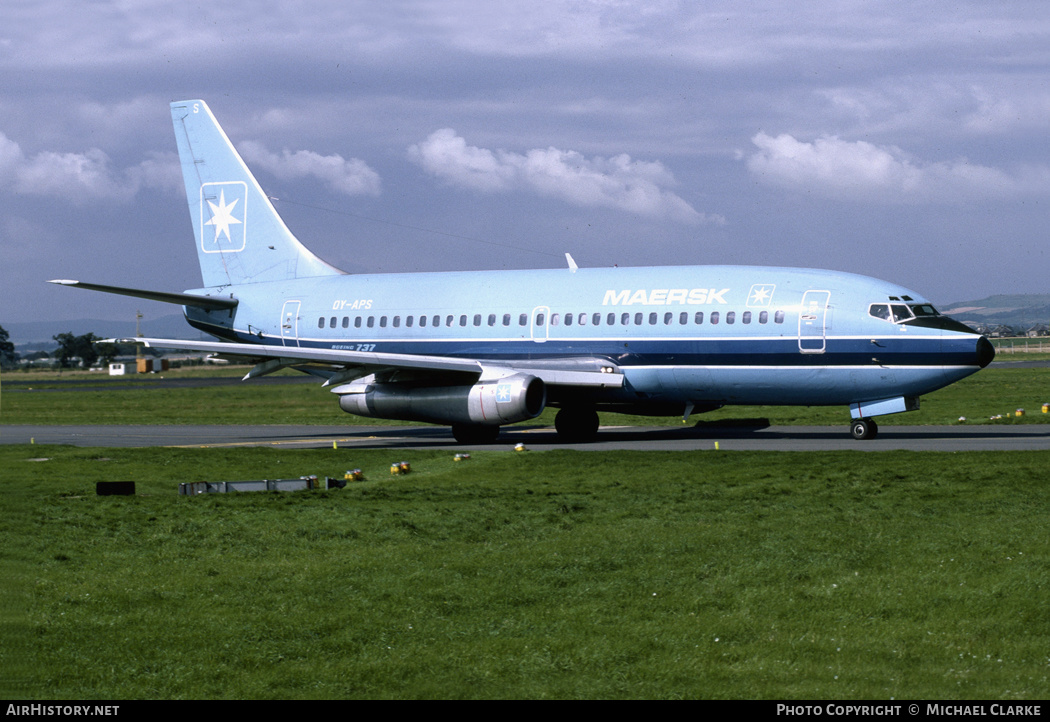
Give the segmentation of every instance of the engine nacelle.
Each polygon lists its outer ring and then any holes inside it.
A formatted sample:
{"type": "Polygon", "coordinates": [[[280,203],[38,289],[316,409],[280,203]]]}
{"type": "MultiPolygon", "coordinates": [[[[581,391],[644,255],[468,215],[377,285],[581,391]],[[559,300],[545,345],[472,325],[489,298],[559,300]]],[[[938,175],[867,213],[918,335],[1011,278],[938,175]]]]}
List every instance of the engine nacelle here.
{"type": "Polygon", "coordinates": [[[501,378],[483,379],[471,386],[417,387],[394,383],[374,383],[359,381],[333,389],[340,397],[339,406],[346,412],[367,417],[447,424],[463,424],[496,426],[535,418],[544,410],[546,403],[546,386],[540,378],[525,374],[512,374],[501,378]]]}

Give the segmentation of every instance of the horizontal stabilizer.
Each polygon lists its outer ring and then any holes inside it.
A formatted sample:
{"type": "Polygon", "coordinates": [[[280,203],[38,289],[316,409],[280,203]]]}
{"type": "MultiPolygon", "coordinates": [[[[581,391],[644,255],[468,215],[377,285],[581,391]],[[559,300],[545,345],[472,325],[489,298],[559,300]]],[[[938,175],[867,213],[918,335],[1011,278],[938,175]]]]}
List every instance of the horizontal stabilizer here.
{"type": "Polygon", "coordinates": [[[191,294],[155,291],[112,286],[86,283],[73,280],[56,279],[47,282],[61,285],[108,293],[141,298],[184,306],[193,306],[211,310],[232,309],[238,305],[237,299],[217,296],[203,296],[191,294]]]}

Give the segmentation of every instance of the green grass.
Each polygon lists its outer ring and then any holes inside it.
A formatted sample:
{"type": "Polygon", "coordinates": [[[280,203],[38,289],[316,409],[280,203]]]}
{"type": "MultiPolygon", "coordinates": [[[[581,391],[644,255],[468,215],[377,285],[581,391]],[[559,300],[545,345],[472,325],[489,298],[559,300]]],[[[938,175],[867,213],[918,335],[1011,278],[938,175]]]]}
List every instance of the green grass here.
{"type": "MultiPolygon", "coordinates": [[[[90,384],[61,384],[57,374],[4,374],[0,388],[0,424],[208,424],[309,424],[342,425],[405,424],[352,416],[339,410],[336,397],[318,384],[275,385],[250,381],[226,386],[198,388],[165,388],[157,385],[157,377],[117,377],[83,373],[62,375],[62,379],[88,380],[90,384]]],[[[1049,423],[1050,415],[1041,413],[1042,404],[1050,402],[1050,368],[989,368],[924,398],[919,412],[880,417],[879,424],[955,424],[963,416],[971,423],[990,423],[991,416],[1005,417],[993,423],[1049,423]],[[1023,418],[1013,416],[1019,407],[1027,412],[1023,418]]],[[[845,406],[825,407],[735,406],[691,417],[689,423],[720,423],[728,420],[762,418],[778,425],[832,425],[848,423],[849,413],[845,406]]],[[[601,420],[606,425],[657,425],[682,426],[681,418],[654,418],[602,413],[601,420]]],[[[237,378],[244,375],[244,369],[166,371],[164,377],[225,374],[237,378]]],[[[546,410],[533,424],[553,425],[554,409],[546,410]]]]}
{"type": "Polygon", "coordinates": [[[513,698],[1040,699],[1050,690],[1050,534],[1049,452],[934,453],[484,452],[457,464],[446,452],[237,449],[193,450],[0,446],[0,550],[5,577],[2,660],[9,696],[66,699],[161,698],[513,698]],[[363,467],[368,479],[334,491],[178,497],[178,482],[335,475],[351,467],[363,467]],[[96,497],[95,481],[136,479],[136,497],[96,497]],[[391,478],[390,461],[410,460],[414,473],[391,478]]]}

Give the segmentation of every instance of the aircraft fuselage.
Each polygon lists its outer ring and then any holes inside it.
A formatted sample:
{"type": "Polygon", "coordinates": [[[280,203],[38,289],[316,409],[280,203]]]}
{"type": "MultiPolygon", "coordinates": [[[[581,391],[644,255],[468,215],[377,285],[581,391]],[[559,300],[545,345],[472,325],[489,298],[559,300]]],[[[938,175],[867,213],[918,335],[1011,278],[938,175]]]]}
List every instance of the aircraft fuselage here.
{"type": "MultiPolygon", "coordinates": [[[[248,284],[235,287],[239,305],[235,313],[187,308],[187,318],[195,327],[231,340],[306,348],[473,358],[502,364],[520,361],[555,363],[560,359],[600,358],[621,369],[626,381],[620,389],[566,389],[568,397],[602,406],[636,405],[641,411],[694,405],[698,408],[727,404],[858,405],[854,416],[863,416],[864,402],[926,394],[976,372],[990,360],[990,344],[965,326],[921,309],[932,308],[924,297],[897,285],[855,274],[807,269],[737,266],[702,266],[359,275],[248,284]],[[894,320],[892,306],[911,311],[910,318],[894,320]]],[[[565,394],[552,391],[548,402],[557,406],[565,394]]],[[[221,296],[220,288],[199,291],[221,296]]]]}

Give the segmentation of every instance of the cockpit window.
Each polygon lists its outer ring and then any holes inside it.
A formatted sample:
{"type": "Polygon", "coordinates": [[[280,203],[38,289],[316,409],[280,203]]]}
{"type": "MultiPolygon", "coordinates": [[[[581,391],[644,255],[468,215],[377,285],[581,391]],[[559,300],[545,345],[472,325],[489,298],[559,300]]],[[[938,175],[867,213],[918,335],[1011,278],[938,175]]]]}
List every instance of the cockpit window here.
{"type": "Polygon", "coordinates": [[[891,310],[894,322],[899,323],[913,318],[914,316],[908,306],[901,304],[891,304],[891,310]]]}
{"type": "Polygon", "coordinates": [[[874,303],[869,306],[869,316],[895,323],[903,323],[917,319],[941,316],[931,304],[919,303],[908,304],[898,303],[874,303]]]}
{"type": "Polygon", "coordinates": [[[869,308],[869,315],[875,318],[886,320],[891,320],[889,306],[888,304],[872,304],[869,308]]]}

